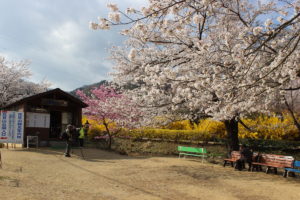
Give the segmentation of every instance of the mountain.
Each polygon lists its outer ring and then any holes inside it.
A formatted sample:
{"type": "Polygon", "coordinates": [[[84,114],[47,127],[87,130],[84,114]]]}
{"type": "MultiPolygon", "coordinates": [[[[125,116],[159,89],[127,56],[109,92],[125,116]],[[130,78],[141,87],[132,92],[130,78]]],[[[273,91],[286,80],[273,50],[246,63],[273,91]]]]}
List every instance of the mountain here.
{"type": "Polygon", "coordinates": [[[83,91],[86,94],[88,94],[91,89],[96,88],[102,85],[106,85],[106,86],[110,84],[110,82],[106,80],[102,80],[102,81],[92,84],[88,85],[85,85],[75,89],[74,90],[69,92],[71,94],[76,97],[79,97],[76,95],[76,91],[79,90],[83,91]]]}
{"type": "MultiPolygon", "coordinates": [[[[77,88],[70,92],[69,93],[78,98],[80,98],[76,95],[76,91],[79,90],[83,91],[86,94],[90,94],[90,90],[94,88],[96,88],[102,85],[108,86],[113,84],[113,82],[105,80],[103,80],[101,81],[93,84],[87,85],[85,85],[81,87],[77,88]]],[[[134,84],[128,83],[127,84],[121,87],[119,87],[115,84],[114,83],[114,88],[118,91],[126,90],[130,90],[134,89],[138,87],[139,86],[134,84]]]]}

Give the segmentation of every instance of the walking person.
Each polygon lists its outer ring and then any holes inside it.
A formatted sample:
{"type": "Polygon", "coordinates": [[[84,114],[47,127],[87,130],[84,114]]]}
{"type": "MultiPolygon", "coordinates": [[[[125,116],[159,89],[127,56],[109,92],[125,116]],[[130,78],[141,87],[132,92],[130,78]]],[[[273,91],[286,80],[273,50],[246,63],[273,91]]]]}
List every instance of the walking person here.
{"type": "Polygon", "coordinates": [[[86,124],[82,126],[79,131],[79,138],[78,136],[79,140],[79,146],[82,148],[84,145],[84,140],[87,136],[88,131],[89,127],[89,126],[90,125],[86,124]]]}
{"type": "Polygon", "coordinates": [[[70,123],[67,127],[67,128],[62,134],[61,139],[65,140],[66,142],[66,144],[65,157],[71,157],[70,153],[71,151],[73,139],[74,136],[76,131],[72,125],[70,123]]]}

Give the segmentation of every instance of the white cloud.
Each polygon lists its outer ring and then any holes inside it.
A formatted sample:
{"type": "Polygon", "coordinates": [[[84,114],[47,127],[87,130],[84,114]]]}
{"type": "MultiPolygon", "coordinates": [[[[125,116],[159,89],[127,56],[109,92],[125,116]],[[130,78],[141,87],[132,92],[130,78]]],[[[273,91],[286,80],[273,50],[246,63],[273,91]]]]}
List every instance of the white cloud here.
{"type": "Polygon", "coordinates": [[[129,7],[139,8],[146,4],[147,0],[91,0],[87,1],[75,0],[70,1],[52,0],[46,0],[42,1],[30,0],[23,1],[15,0],[7,0],[1,1],[0,14],[0,22],[0,53],[7,55],[10,59],[17,60],[28,59],[33,62],[29,67],[33,73],[32,80],[39,82],[45,78],[54,84],[52,85],[67,90],[71,90],[82,85],[97,82],[103,79],[109,79],[108,73],[111,69],[112,65],[110,61],[106,59],[109,55],[107,50],[112,45],[117,45],[121,43],[123,39],[118,33],[118,29],[110,31],[93,31],[88,28],[88,22],[96,20],[98,16],[106,17],[108,12],[106,5],[110,2],[118,4],[120,9],[125,9],[129,7]]]}

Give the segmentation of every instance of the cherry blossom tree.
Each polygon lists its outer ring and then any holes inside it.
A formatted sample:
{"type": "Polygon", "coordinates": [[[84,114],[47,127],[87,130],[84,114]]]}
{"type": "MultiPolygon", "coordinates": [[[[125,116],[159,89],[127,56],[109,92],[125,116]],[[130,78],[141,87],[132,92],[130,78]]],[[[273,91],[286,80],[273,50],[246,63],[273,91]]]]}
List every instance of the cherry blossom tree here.
{"type": "Polygon", "coordinates": [[[28,68],[29,62],[27,61],[14,62],[12,61],[6,61],[5,58],[0,56],[0,108],[8,104],[18,100],[24,97],[43,92],[49,87],[49,83],[43,82],[38,84],[27,81],[31,74],[28,68]]]}
{"type": "Polygon", "coordinates": [[[87,96],[86,94],[79,90],[75,93],[89,106],[83,110],[83,113],[100,124],[104,125],[104,126],[109,137],[108,146],[110,150],[112,141],[112,136],[119,132],[122,128],[126,128],[131,129],[139,126],[142,119],[142,113],[138,107],[130,98],[123,94],[117,93],[114,89],[107,86],[102,85],[97,88],[90,90],[91,96],[87,96]]]}
{"type": "MultiPolygon", "coordinates": [[[[300,91],[298,90],[289,90],[285,96],[284,97],[284,106],[281,107],[284,109],[286,109],[292,118],[294,124],[298,130],[299,134],[300,132],[300,123],[299,119],[300,111],[299,103],[300,99],[300,91]]],[[[299,81],[299,79],[291,84],[294,88],[300,84],[299,81]]],[[[297,139],[296,137],[296,140],[300,140],[300,133],[297,139]]]]}
{"type": "Polygon", "coordinates": [[[239,118],[252,112],[263,112],[268,110],[279,90],[282,101],[286,91],[292,90],[290,83],[298,78],[300,70],[300,50],[299,46],[300,38],[300,0],[170,0],[149,0],[148,6],[139,9],[129,8],[124,12],[119,10],[117,4],[107,4],[111,12],[107,18],[99,18],[99,22],[90,22],[90,28],[109,30],[112,26],[125,25],[121,33],[129,38],[123,47],[113,47],[111,56],[115,63],[115,81],[121,84],[129,82],[139,85],[132,93],[141,106],[154,108],[155,113],[180,113],[183,118],[206,115],[224,121],[228,133],[229,145],[232,150],[238,150],[238,124],[239,118]]]}

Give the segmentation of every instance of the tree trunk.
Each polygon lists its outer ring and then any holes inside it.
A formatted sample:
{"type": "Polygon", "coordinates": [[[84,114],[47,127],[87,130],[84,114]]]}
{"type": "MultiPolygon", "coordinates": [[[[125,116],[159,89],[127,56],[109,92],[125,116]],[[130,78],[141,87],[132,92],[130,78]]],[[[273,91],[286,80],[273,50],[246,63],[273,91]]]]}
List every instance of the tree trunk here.
{"type": "Polygon", "coordinates": [[[109,138],[107,148],[107,150],[111,150],[112,138],[112,136],[109,130],[108,125],[105,120],[106,119],[103,119],[103,123],[105,127],[107,134],[109,138]]]}
{"type": "Polygon", "coordinates": [[[109,135],[109,139],[107,149],[110,150],[111,150],[112,139],[112,135],[111,134],[107,134],[109,135]]]}
{"type": "Polygon", "coordinates": [[[228,148],[230,152],[233,151],[237,151],[239,150],[239,146],[238,129],[238,121],[233,118],[234,119],[226,120],[224,121],[227,133],[228,143],[228,148]]]}
{"type": "Polygon", "coordinates": [[[300,140],[300,124],[297,119],[295,115],[294,110],[293,111],[292,106],[290,106],[286,98],[284,98],[285,102],[285,104],[289,112],[292,117],[294,124],[298,130],[298,134],[299,134],[297,138],[294,139],[298,141],[300,140]]]}

